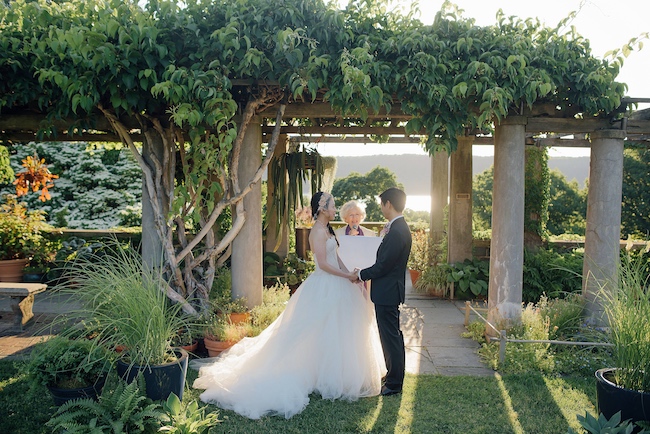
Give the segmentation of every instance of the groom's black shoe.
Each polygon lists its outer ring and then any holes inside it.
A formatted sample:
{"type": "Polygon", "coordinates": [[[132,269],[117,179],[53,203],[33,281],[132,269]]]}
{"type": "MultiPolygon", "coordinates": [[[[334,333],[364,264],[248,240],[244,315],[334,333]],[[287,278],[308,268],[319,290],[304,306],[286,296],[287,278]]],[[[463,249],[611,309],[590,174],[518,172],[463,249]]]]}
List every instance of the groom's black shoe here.
{"type": "Polygon", "coordinates": [[[399,389],[392,389],[384,385],[381,389],[381,395],[384,396],[389,396],[398,394],[402,392],[401,388],[399,389]]]}

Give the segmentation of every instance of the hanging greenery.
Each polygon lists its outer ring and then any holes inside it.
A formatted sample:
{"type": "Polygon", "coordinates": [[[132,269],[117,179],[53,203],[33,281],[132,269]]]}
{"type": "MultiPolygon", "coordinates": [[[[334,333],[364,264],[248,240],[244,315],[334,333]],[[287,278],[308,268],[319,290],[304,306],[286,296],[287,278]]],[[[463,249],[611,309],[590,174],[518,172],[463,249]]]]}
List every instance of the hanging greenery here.
{"type": "Polygon", "coordinates": [[[324,171],[323,157],[314,149],[302,146],[298,151],[282,153],[269,168],[269,178],[275,187],[272,204],[272,211],[276,216],[276,234],[280,235],[283,227],[282,222],[288,221],[295,228],[295,218],[291,218],[298,205],[304,208],[303,184],[309,180],[312,193],[320,190],[323,181],[324,171]]]}

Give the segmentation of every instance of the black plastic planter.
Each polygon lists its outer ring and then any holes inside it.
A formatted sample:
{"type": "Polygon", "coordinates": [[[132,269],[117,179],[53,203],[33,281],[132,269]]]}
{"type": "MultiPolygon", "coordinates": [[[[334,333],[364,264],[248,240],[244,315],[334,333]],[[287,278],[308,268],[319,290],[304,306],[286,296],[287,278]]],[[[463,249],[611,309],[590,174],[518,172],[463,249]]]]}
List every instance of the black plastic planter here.
{"type": "Polygon", "coordinates": [[[185,383],[188,361],[188,353],[184,350],[178,348],[175,352],[178,358],[177,361],[161,365],[146,366],[130,365],[120,360],[117,363],[117,369],[118,375],[129,383],[133,381],[139,373],[143,374],[146,386],[146,396],[155,401],[160,400],[166,400],[172,392],[182,399],[185,383]]]}
{"type": "Polygon", "coordinates": [[[55,405],[60,406],[66,402],[71,400],[83,398],[91,398],[96,400],[99,393],[100,395],[105,383],[106,376],[102,376],[92,385],[83,388],[65,389],[49,386],[47,387],[51,394],[55,405]]]}
{"type": "Polygon", "coordinates": [[[608,420],[617,412],[621,411],[621,420],[631,419],[633,422],[646,421],[650,420],[650,393],[631,390],[621,387],[614,383],[614,368],[599,369],[595,374],[597,379],[597,398],[598,412],[603,414],[608,420]]]}

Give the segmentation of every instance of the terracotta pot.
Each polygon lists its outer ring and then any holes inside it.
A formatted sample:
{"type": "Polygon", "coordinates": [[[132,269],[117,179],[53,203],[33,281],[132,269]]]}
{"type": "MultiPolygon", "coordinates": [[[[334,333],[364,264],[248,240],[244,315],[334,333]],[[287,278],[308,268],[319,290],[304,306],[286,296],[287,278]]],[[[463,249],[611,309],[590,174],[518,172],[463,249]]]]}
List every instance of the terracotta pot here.
{"type": "Polygon", "coordinates": [[[416,270],[412,270],[410,269],[407,271],[409,271],[411,279],[413,285],[415,285],[421,274],[421,272],[416,270]]]}
{"type": "Polygon", "coordinates": [[[215,340],[205,335],[204,340],[204,344],[209,356],[211,357],[215,357],[219,355],[224,351],[228,349],[235,344],[232,342],[227,342],[215,340]]]}
{"type": "Polygon", "coordinates": [[[233,324],[237,324],[248,323],[250,320],[250,313],[248,312],[245,312],[241,313],[230,313],[229,316],[230,322],[233,324]]]}
{"type": "Polygon", "coordinates": [[[28,259],[14,259],[10,260],[0,260],[0,282],[21,282],[23,275],[23,270],[28,263],[28,259]]]}
{"type": "Polygon", "coordinates": [[[190,353],[196,353],[196,351],[198,347],[198,340],[194,340],[191,344],[181,346],[179,347],[190,353]]]}

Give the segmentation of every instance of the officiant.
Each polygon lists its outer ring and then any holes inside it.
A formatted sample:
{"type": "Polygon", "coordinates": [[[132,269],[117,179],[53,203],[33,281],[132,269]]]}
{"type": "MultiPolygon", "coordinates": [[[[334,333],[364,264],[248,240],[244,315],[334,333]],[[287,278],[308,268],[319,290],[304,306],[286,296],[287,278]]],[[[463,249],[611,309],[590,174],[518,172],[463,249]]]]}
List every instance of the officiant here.
{"type": "Polygon", "coordinates": [[[354,236],[365,236],[376,237],[377,235],[374,231],[361,225],[366,216],[365,207],[354,200],[352,200],[345,203],[340,209],[339,213],[341,218],[347,225],[334,231],[336,235],[338,237],[345,235],[354,236]]]}

